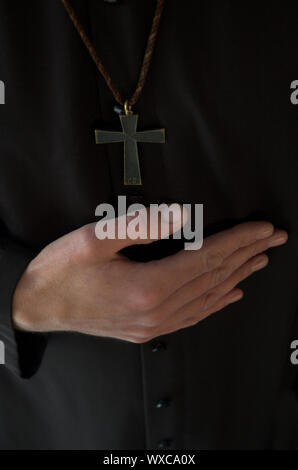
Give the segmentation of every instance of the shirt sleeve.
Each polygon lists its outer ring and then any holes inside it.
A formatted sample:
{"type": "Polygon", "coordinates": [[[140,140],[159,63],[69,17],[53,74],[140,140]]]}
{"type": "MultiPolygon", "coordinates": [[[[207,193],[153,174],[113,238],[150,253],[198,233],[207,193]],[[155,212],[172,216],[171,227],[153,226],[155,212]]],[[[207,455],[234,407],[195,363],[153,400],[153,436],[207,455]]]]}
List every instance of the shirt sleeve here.
{"type": "Polygon", "coordinates": [[[0,367],[6,367],[13,373],[23,378],[28,378],[34,374],[40,365],[47,341],[47,334],[33,333],[29,333],[15,330],[13,325],[12,316],[12,301],[14,292],[18,282],[29,263],[36,255],[32,250],[9,238],[4,237],[0,237],[0,338],[2,349],[4,352],[0,367]]]}

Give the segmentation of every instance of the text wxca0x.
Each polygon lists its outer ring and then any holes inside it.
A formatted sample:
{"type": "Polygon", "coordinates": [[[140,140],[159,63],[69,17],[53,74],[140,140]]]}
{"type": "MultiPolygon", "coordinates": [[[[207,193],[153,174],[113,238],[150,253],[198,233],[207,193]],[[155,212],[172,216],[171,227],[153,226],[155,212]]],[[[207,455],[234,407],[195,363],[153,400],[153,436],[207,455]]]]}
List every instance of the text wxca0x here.
{"type": "Polygon", "coordinates": [[[141,457],[133,456],[118,456],[112,454],[104,457],[102,463],[106,465],[125,465],[134,468],[138,464],[161,465],[159,464],[171,465],[180,464],[184,465],[195,464],[195,455],[185,454],[147,454],[141,457]]]}

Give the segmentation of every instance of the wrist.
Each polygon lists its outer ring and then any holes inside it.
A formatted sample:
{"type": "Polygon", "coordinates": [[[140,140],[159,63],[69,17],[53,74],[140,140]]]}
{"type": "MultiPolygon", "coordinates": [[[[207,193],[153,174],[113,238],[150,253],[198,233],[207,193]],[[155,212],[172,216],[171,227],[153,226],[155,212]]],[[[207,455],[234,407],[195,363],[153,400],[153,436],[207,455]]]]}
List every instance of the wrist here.
{"type": "Polygon", "coordinates": [[[44,289],[42,287],[41,277],[38,272],[38,270],[32,269],[32,264],[30,263],[17,284],[13,297],[12,304],[12,319],[14,328],[18,330],[36,332],[44,332],[49,331],[54,328],[49,324],[49,320],[53,321],[53,315],[48,315],[45,309],[46,302],[44,289]]]}
{"type": "Polygon", "coordinates": [[[35,323],[32,317],[32,313],[33,309],[30,306],[30,301],[28,298],[32,289],[28,284],[27,271],[25,271],[22,276],[18,283],[14,292],[12,304],[12,317],[13,325],[17,330],[30,331],[35,331],[35,323]]]}

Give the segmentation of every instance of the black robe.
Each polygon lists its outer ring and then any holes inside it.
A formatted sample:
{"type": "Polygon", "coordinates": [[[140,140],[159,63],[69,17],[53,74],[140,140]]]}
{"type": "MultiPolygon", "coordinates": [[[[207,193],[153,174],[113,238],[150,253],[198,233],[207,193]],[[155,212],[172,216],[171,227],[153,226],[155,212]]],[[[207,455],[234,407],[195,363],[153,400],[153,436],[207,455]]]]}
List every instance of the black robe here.
{"type": "MultiPolygon", "coordinates": [[[[267,220],[289,232],[289,243],[270,254],[270,266],[243,283],[244,299],[192,327],[161,338],[142,345],[117,340],[70,333],[31,334],[14,332],[11,322],[11,301],[15,286],[29,261],[45,246],[60,236],[96,219],[94,213],[96,206],[103,202],[116,203],[117,195],[124,194],[122,144],[95,145],[94,128],[120,129],[119,119],[113,110],[114,99],[92,61],[59,0],[28,0],[21,2],[0,0],[0,79],[5,83],[5,104],[0,106],[0,337],[5,344],[6,364],[0,366],[0,449],[294,449],[298,444],[297,388],[298,368],[290,362],[291,342],[298,339],[298,243],[298,109],[290,100],[292,81],[298,79],[298,3],[290,1],[246,2],[227,0],[167,0],[150,72],[143,94],[135,109],[139,114],[139,129],[166,127],[167,143],[163,145],[140,144],[140,159],[144,185],[142,197],[148,202],[204,203],[204,236],[247,220],[267,220]],[[169,399],[168,406],[156,407],[160,399],[169,399]]],[[[101,0],[72,0],[73,5],[123,95],[129,97],[134,90],[155,8],[155,0],[122,0],[113,5],[101,0]]],[[[127,255],[140,261],[170,254],[182,246],[166,239],[149,247],[128,250],[127,255]]]]}

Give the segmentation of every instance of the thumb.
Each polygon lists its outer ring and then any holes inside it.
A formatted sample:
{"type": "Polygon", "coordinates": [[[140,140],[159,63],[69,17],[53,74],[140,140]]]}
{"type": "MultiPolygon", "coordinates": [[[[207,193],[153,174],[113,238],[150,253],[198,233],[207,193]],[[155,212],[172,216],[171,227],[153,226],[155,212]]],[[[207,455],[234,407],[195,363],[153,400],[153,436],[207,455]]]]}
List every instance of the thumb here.
{"type": "Polygon", "coordinates": [[[138,244],[148,244],[160,239],[168,238],[172,234],[181,229],[186,223],[188,218],[188,214],[185,208],[179,204],[175,203],[170,205],[164,204],[152,204],[147,208],[143,208],[135,209],[117,218],[107,220],[103,219],[98,222],[95,227],[95,234],[98,240],[101,240],[101,246],[106,253],[115,253],[128,246],[138,244]]]}

